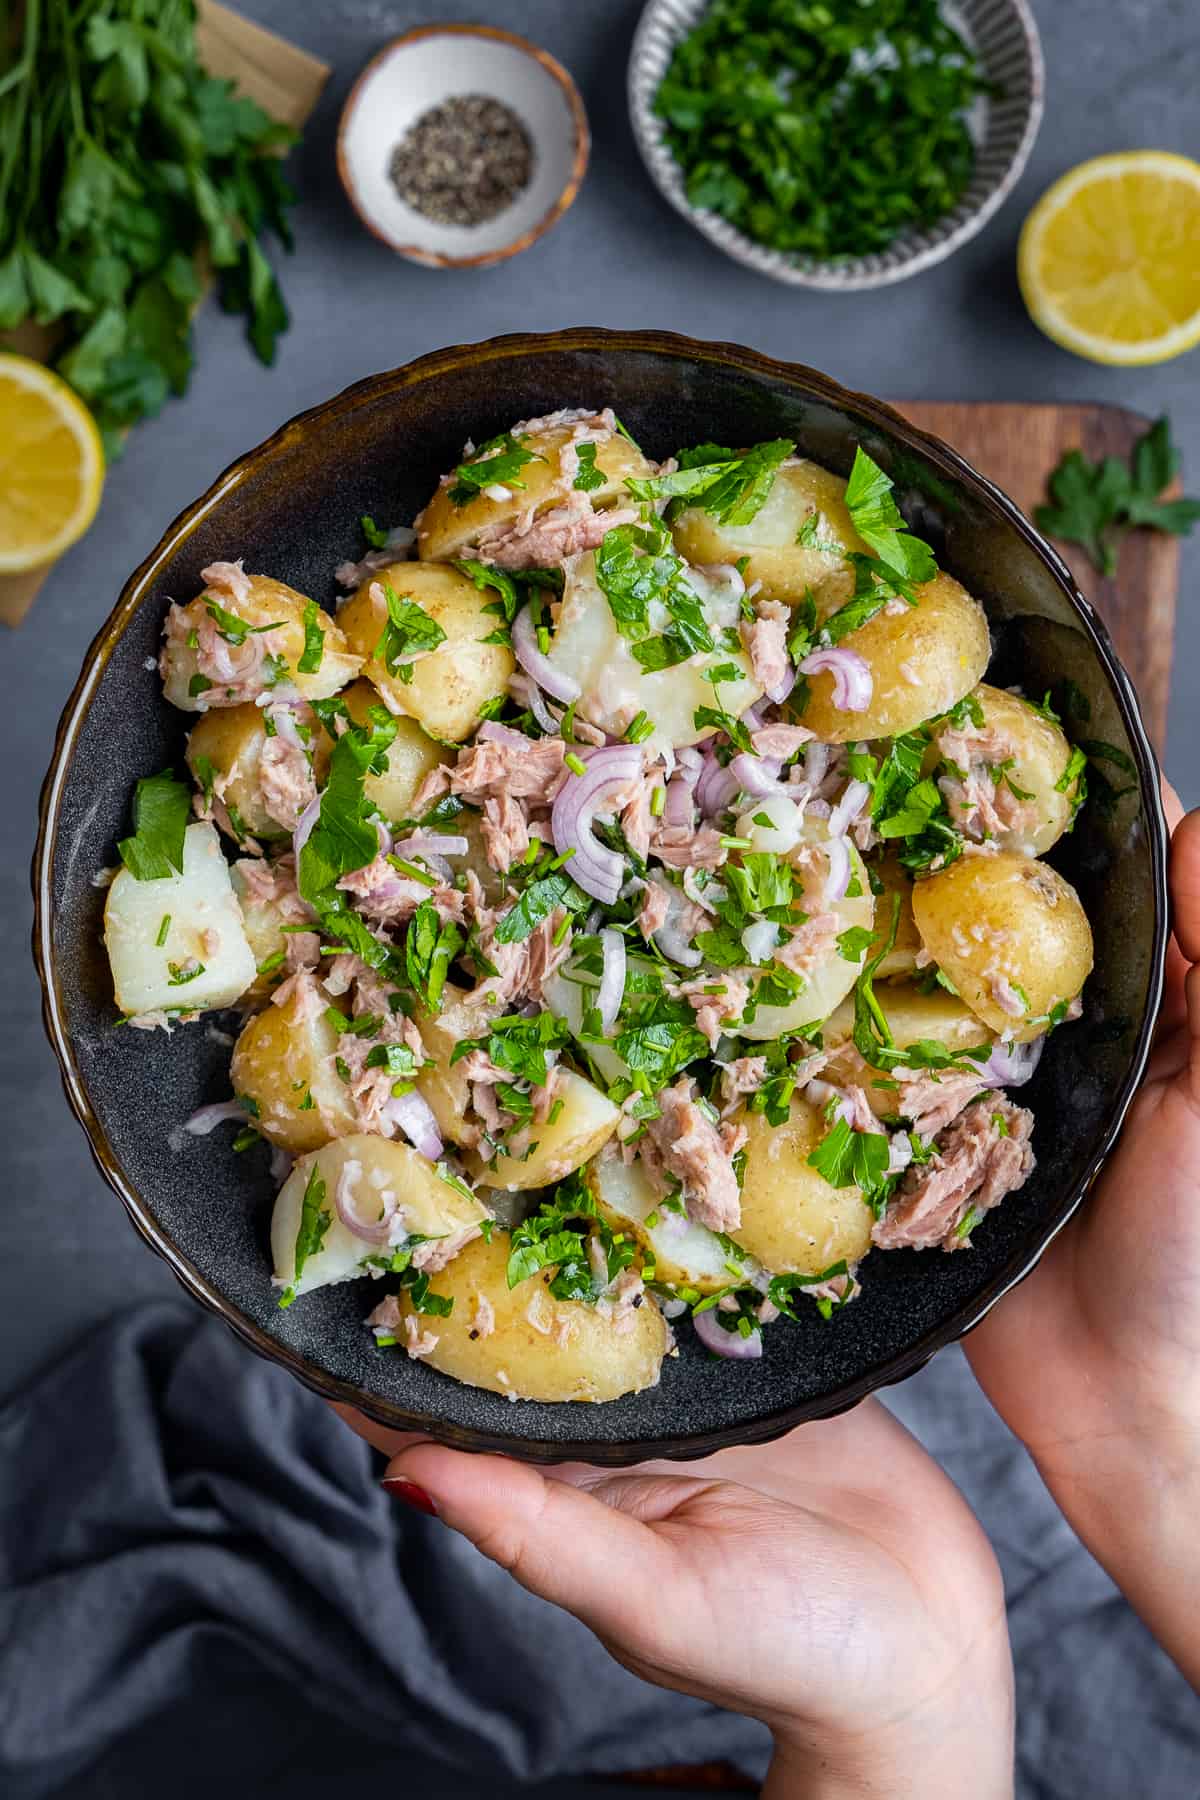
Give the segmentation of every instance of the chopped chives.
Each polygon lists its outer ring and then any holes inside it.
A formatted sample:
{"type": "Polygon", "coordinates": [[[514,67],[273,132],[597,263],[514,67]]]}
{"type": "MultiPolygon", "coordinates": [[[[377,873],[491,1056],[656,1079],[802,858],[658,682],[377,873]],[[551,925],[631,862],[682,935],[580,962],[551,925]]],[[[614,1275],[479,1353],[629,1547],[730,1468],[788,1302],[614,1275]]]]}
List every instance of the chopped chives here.
{"type": "Polygon", "coordinates": [[[552,940],[555,947],[560,945],[566,940],[571,928],[571,914],[566,914],[556,929],[552,940]]]}
{"type": "Polygon", "coordinates": [[[751,847],[751,839],[734,836],[720,836],[719,843],[721,847],[727,849],[742,849],[751,847]]]}
{"type": "Polygon", "coordinates": [[[542,655],[547,655],[550,648],[550,634],[548,628],[544,625],[538,627],[536,633],[538,648],[542,655]]]}
{"type": "Polygon", "coordinates": [[[535,836],[530,839],[529,845],[523,859],[524,863],[530,864],[536,861],[542,847],[542,841],[535,836]]]}
{"type": "Polygon", "coordinates": [[[257,971],[259,975],[268,974],[281,965],[285,959],[285,954],[283,950],[278,950],[258,964],[257,971]]]}
{"type": "Polygon", "coordinates": [[[652,816],[658,818],[663,815],[665,807],[666,791],[664,786],[660,784],[653,789],[650,802],[650,809],[652,816]]]}
{"type": "Polygon", "coordinates": [[[387,859],[390,864],[399,871],[409,877],[430,888],[435,888],[438,884],[437,878],[411,861],[390,854],[387,859]]]}
{"type": "Polygon", "coordinates": [[[624,736],[627,741],[635,744],[643,741],[654,733],[655,726],[644,711],[638,711],[627,727],[624,736]]]}
{"type": "Polygon", "coordinates": [[[412,1081],[397,1081],[392,1085],[391,1090],[392,1097],[400,1098],[414,1091],[415,1085],[412,1081]]]}
{"type": "Polygon", "coordinates": [[[171,922],[171,914],[166,914],[162,918],[156,940],[156,946],[161,947],[165,945],[171,922]]]}
{"type": "Polygon", "coordinates": [[[547,873],[555,871],[571,860],[576,855],[576,848],[572,846],[551,860],[546,866],[547,873]]]}
{"type": "Polygon", "coordinates": [[[564,763],[571,772],[577,776],[583,776],[586,771],[586,765],[580,757],[573,752],[567,752],[564,758],[564,763]]]}

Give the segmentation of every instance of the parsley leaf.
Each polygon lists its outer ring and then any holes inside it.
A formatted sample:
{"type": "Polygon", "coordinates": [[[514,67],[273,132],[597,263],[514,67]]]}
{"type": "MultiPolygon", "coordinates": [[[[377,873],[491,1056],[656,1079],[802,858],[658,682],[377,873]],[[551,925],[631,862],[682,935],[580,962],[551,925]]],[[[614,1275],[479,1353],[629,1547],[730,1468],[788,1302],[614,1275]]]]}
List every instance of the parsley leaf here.
{"type": "Polygon", "coordinates": [[[1049,478],[1048,487],[1052,503],[1035,508],[1034,519],[1039,528],[1063,541],[1081,545],[1101,575],[1115,574],[1120,544],[1126,532],[1135,527],[1148,527],[1179,535],[1187,535],[1200,519],[1200,498],[1159,499],[1178,473],[1181,458],[1171,439],[1168,419],[1160,417],[1134,445],[1129,466],[1113,455],[1094,464],[1079,449],[1067,452],[1049,478]]]}
{"type": "Polygon", "coordinates": [[[605,486],[607,478],[603,471],[596,466],[597,445],[593,443],[582,443],[577,446],[578,470],[572,485],[574,490],[586,492],[594,491],[605,486]]]}
{"type": "MultiPolygon", "coordinates": [[[[315,1161],[309,1175],[302,1201],[301,1214],[295,1246],[293,1280],[299,1281],[306,1262],[323,1250],[323,1241],[332,1221],[332,1214],[325,1210],[327,1189],[318,1165],[315,1161]]],[[[281,1300],[280,1305],[288,1304],[295,1295],[290,1287],[281,1300]]]]}
{"type": "Polygon", "coordinates": [[[381,550],[388,547],[388,532],[377,525],[369,515],[362,515],[360,519],[360,526],[365,540],[370,549],[381,550]]]}
{"type": "Polygon", "coordinates": [[[589,910],[592,902],[565,870],[557,870],[530,883],[516,902],[500,921],[495,932],[496,942],[511,943],[523,941],[559,906],[565,906],[570,913],[581,914],[589,910]]]}
{"type": "Polygon", "coordinates": [[[405,968],[410,985],[431,1013],[440,1010],[441,998],[450,964],[466,940],[456,922],[441,920],[432,902],[426,900],[417,907],[408,925],[405,942],[405,968]]]}
{"type": "Polygon", "coordinates": [[[497,593],[506,623],[511,625],[521,604],[521,598],[514,578],[501,569],[474,559],[465,559],[456,562],[454,566],[462,573],[468,576],[481,592],[492,589],[497,593]]]}
{"type": "Polygon", "coordinates": [[[639,1014],[636,1022],[618,1035],[614,1047],[618,1055],[629,1067],[636,1087],[643,1093],[657,1092],[690,1062],[708,1053],[708,1041],[694,1024],[694,1013],[690,1007],[666,1000],[657,1000],[639,1014]]]}
{"type": "Polygon", "coordinates": [[[387,609],[387,621],[380,639],[373,652],[374,657],[383,662],[390,675],[396,676],[401,662],[417,653],[432,651],[445,641],[446,634],[442,627],[433,619],[410,597],[398,595],[386,581],[382,586],[387,609]]]}
{"type": "Polygon", "coordinates": [[[119,841],[118,847],[122,860],[133,876],[140,881],[168,878],[183,871],[185,831],[191,814],[191,800],[188,788],[167,769],[154,776],[137,781],[134,802],[134,835],[119,841]]]}
{"type": "Polygon", "coordinates": [[[890,1143],[886,1131],[857,1131],[840,1117],[826,1136],[807,1158],[808,1164],[836,1189],[856,1185],[868,1204],[880,1215],[894,1181],[888,1174],[890,1143]]]}
{"type": "Polygon", "coordinates": [[[917,584],[931,580],[938,571],[931,547],[911,534],[892,496],[893,481],[859,445],[845,492],[845,502],[856,531],[874,554],[889,570],[896,571],[906,580],[917,584]]]}
{"type": "Polygon", "coordinates": [[[687,580],[685,562],[677,555],[666,523],[652,515],[642,523],[619,526],[606,533],[595,553],[596,580],[607,600],[618,629],[635,646],[634,653],[645,668],[664,668],[716,647],[705,619],[700,599],[687,580]],[[671,621],[660,638],[643,643],[650,633],[650,610],[653,603],[663,607],[671,621]]]}
{"type": "Polygon", "coordinates": [[[453,505],[460,507],[476,499],[482,490],[492,485],[502,485],[515,490],[523,490],[527,484],[519,478],[521,470],[531,462],[544,462],[545,458],[527,449],[523,441],[508,433],[502,433],[481,445],[473,458],[457,466],[448,493],[453,505]]]}
{"type": "Polygon", "coordinates": [[[310,601],[305,604],[303,615],[304,639],[304,649],[297,662],[296,666],[298,673],[313,674],[320,670],[324,656],[325,632],[319,624],[320,610],[314,602],[310,601]]]}
{"type": "Polygon", "coordinates": [[[759,443],[741,454],[708,444],[680,454],[680,467],[672,473],[643,480],[627,479],[626,487],[638,500],[680,499],[713,515],[720,524],[734,528],[750,524],[769,497],[780,464],[796,450],[794,440],[780,439],[759,443]]]}

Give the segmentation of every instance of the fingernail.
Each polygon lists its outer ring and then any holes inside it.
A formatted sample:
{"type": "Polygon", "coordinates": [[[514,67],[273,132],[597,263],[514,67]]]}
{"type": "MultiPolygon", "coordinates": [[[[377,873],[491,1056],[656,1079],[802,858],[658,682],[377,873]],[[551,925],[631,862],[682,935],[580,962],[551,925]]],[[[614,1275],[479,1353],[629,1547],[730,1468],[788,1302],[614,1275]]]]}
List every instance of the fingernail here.
{"type": "Polygon", "coordinates": [[[430,1516],[437,1516],[437,1507],[430,1495],[417,1484],[404,1477],[383,1477],[381,1485],[392,1497],[430,1516]]]}

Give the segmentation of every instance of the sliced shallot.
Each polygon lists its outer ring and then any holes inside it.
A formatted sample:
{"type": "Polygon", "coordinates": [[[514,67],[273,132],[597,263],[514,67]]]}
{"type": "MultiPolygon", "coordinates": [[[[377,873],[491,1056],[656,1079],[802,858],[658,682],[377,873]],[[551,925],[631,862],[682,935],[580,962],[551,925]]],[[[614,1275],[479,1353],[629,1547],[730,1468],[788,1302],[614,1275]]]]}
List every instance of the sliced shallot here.
{"type": "Polygon", "coordinates": [[[584,775],[571,775],[562,785],[552,805],[551,827],[556,849],[560,855],[574,850],[569,870],[578,887],[605,905],[614,905],[626,874],[624,858],[599,842],[591,829],[595,815],[616,803],[625,788],[642,773],[643,753],[637,745],[614,745],[588,751],[584,775]]]}
{"type": "Polygon", "coordinates": [[[610,1033],[616,1022],[624,996],[626,980],[627,948],[624,934],[612,928],[606,928],[599,933],[603,960],[602,974],[596,1000],[604,1035],[610,1033]]]}
{"type": "Polygon", "coordinates": [[[728,1330],[718,1322],[715,1307],[698,1314],[693,1314],[693,1323],[696,1335],[703,1345],[717,1356],[735,1360],[757,1360],[764,1354],[761,1332],[756,1328],[744,1337],[740,1330],[728,1330]]]}
{"type": "Polygon", "coordinates": [[[578,682],[553,664],[539,648],[530,605],[518,612],[512,627],[512,645],[515,656],[525,670],[544,691],[556,699],[569,703],[579,698],[582,690],[578,682]]]}
{"type": "Polygon", "coordinates": [[[799,663],[799,672],[805,675],[829,672],[833,679],[833,705],[842,711],[863,712],[870,706],[874,689],[873,676],[864,658],[855,651],[839,646],[813,651],[799,663]]]}

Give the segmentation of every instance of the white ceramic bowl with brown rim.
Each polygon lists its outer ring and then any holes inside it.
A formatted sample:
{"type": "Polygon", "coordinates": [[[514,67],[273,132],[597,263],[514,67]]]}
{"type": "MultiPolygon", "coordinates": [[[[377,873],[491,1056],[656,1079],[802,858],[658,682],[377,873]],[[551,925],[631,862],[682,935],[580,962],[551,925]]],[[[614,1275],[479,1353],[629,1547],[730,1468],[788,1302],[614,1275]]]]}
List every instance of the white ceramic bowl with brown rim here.
{"type": "Polygon", "coordinates": [[[337,155],[339,174],[352,204],[372,233],[402,256],[435,268],[483,267],[503,260],[530,246],[556,223],[575,198],[587,166],[590,138],[584,106],[571,76],[552,56],[521,37],[498,28],[466,24],[419,27],[391,41],[366,66],[348,96],[339,125],[337,155]],[[401,196],[389,173],[395,148],[423,115],[446,101],[463,96],[488,96],[509,108],[523,123],[534,147],[530,182],[503,210],[475,225],[444,223],[421,214],[401,196]]]}

